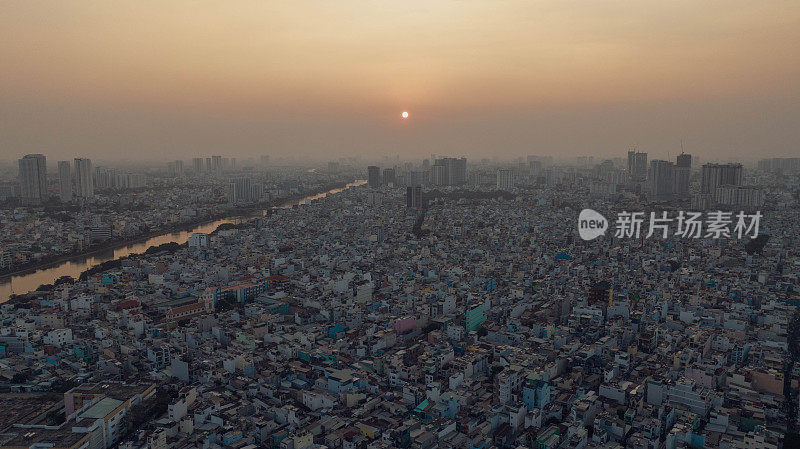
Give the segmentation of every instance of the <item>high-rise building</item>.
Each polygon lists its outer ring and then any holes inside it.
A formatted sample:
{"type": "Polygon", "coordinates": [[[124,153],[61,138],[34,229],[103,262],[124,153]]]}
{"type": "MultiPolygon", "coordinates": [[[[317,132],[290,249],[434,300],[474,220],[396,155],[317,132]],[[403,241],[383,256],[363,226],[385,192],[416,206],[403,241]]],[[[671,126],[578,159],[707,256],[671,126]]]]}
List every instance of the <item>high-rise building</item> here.
{"type": "Polygon", "coordinates": [[[385,185],[396,184],[396,179],[395,172],[394,168],[387,168],[383,170],[382,184],[385,185]]]}
{"type": "Polygon", "coordinates": [[[86,199],[94,196],[94,187],[93,174],[91,160],[87,158],[74,158],[75,172],[75,178],[76,196],[81,199],[86,199]]]}
{"type": "Polygon", "coordinates": [[[406,202],[408,208],[413,208],[418,209],[422,208],[423,202],[423,197],[422,186],[417,185],[415,186],[408,186],[406,190],[406,202]]]}
{"type": "Polygon", "coordinates": [[[767,158],[759,160],[757,166],[759,170],[777,173],[793,173],[800,172],[800,158],[767,158]]]}
{"type": "Polygon", "coordinates": [[[456,186],[466,184],[466,168],[467,162],[466,158],[457,158],[445,157],[446,158],[435,159],[434,166],[444,166],[444,184],[440,185],[456,186]]]}
{"type": "Polygon", "coordinates": [[[467,161],[466,156],[458,159],[453,159],[452,164],[450,178],[452,185],[462,185],[466,183],[467,177],[467,161]]]}
{"type": "Polygon", "coordinates": [[[650,191],[654,199],[660,201],[667,201],[673,198],[674,189],[673,185],[675,176],[673,163],[668,161],[660,160],[653,160],[650,164],[650,172],[649,177],[650,187],[650,191]]]}
{"type": "Polygon", "coordinates": [[[747,208],[755,208],[763,206],[764,202],[764,194],[761,188],[754,186],[739,186],[723,185],[717,187],[712,197],[716,206],[728,206],[726,207],[737,206],[747,208]]]}
{"type": "Polygon", "coordinates": [[[681,153],[681,154],[677,156],[677,166],[680,167],[686,167],[691,168],[692,158],[693,157],[689,154],[681,153]]]}
{"type": "Polygon", "coordinates": [[[431,184],[435,186],[443,186],[447,185],[447,171],[446,166],[436,164],[431,167],[431,184]]]}
{"type": "Polygon", "coordinates": [[[527,160],[530,166],[532,161],[537,161],[540,168],[545,168],[553,164],[553,156],[548,156],[528,155],[527,160]]]}
{"type": "Polygon", "coordinates": [[[712,207],[716,205],[732,205],[738,203],[738,192],[737,188],[742,185],[743,177],[743,172],[742,165],[737,163],[721,164],[710,163],[702,165],[701,174],[701,188],[700,193],[697,198],[693,198],[693,203],[707,207],[712,207]]]}
{"type": "Polygon", "coordinates": [[[263,184],[257,183],[253,183],[251,186],[251,190],[249,200],[252,202],[260,202],[264,197],[264,188],[263,184]]]}
{"type": "Polygon", "coordinates": [[[72,201],[73,197],[71,166],[69,161],[58,161],[59,187],[59,195],[62,203],[68,203],[72,201]]]}
{"type": "Polygon", "coordinates": [[[380,187],[381,183],[380,168],[376,166],[368,166],[368,186],[374,188],[380,187]]]}
{"type": "Polygon", "coordinates": [[[113,181],[113,187],[120,189],[134,189],[146,187],[147,183],[147,175],[140,173],[118,173],[114,172],[113,181]]]}
{"type": "Polygon", "coordinates": [[[430,176],[430,172],[425,170],[408,170],[405,175],[405,183],[407,186],[426,185],[428,184],[430,176]]]}
{"type": "Polygon", "coordinates": [[[594,164],[594,157],[592,156],[579,156],[577,157],[576,158],[576,165],[577,167],[586,169],[592,167],[594,164]]]}
{"type": "Polygon", "coordinates": [[[743,173],[742,165],[737,163],[721,164],[716,164],[710,163],[702,166],[701,177],[701,194],[714,194],[717,188],[721,186],[738,186],[742,185],[743,173]]]}
{"type": "Polygon", "coordinates": [[[193,170],[195,175],[199,175],[198,174],[203,172],[203,159],[201,158],[193,158],[192,160],[193,166],[193,170]]]}
{"type": "Polygon", "coordinates": [[[168,163],[168,173],[174,176],[183,176],[184,171],[183,170],[183,161],[181,160],[178,160],[168,163]]]}
{"type": "Polygon", "coordinates": [[[11,198],[19,196],[19,185],[7,184],[0,184],[0,201],[5,201],[11,198]]]}
{"type": "Polygon", "coordinates": [[[211,170],[216,173],[220,173],[221,172],[223,168],[222,157],[218,155],[214,156],[212,156],[211,161],[211,170]]]}
{"type": "Polygon", "coordinates": [[[251,196],[253,193],[253,189],[251,179],[246,177],[229,178],[229,202],[233,204],[239,204],[251,201],[251,196]]]}
{"type": "Polygon", "coordinates": [[[94,169],[94,186],[99,189],[113,188],[117,187],[117,174],[116,170],[103,167],[99,166],[94,169]]]}
{"type": "Polygon", "coordinates": [[[208,157],[206,158],[205,159],[205,171],[207,172],[211,172],[212,170],[212,158],[208,157]]]}
{"type": "Polygon", "coordinates": [[[691,170],[692,157],[691,155],[683,153],[677,156],[677,163],[674,169],[675,174],[674,193],[681,198],[685,198],[689,196],[689,189],[691,170]]]}
{"type": "Polygon", "coordinates": [[[263,167],[267,167],[269,164],[269,155],[262,155],[260,158],[260,165],[263,167]]]}
{"type": "Polygon", "coordinates": [[[497,172],[497,190],[511,191],[514,187],[514,175],[513,170],[509,169],[499,169],[497,172]]]}
{"type": "Polygon", "coordinates": [[[628,151],[628,172],[631,182],[644,182],[647,177],[647,153],[635,151],[628,151]]]}
{"type": "Polygon", "coordinates": [[[623,178],[621,172],[614,164],[613,160],[605,160],[601,163],[595,167],[597,177],[605,183],[610,184],[616,185],[621,183],[623,178]]]}
{"type": "Polygon", "coordinates": [[[531,156],[528,156],[528,168],[532,175],[538,175],[542,170],[543,165],[541,160],[535,159],[531,159],[531,156]]]}
{"type": "Polygon", "coordinates": [[[19,160],[19,170],[20,196],[23,203],[30,205],[38,205],[47,200],[47,186],[46,157],[41,154],[29,154],[19,160]]]}

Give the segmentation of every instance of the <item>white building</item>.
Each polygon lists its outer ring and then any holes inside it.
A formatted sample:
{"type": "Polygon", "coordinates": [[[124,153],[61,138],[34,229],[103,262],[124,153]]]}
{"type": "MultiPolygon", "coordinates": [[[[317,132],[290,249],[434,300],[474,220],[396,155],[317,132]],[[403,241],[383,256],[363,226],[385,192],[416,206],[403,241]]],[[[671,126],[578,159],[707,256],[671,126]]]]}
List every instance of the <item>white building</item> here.
{"type": "Polygon", "coordinates": [[[755,208],[764,206],[764,197],[762,188],[747,186],[719,186],[714,193],[714,200],[717,204],[727,206],[739,206],[747,208],[755,208]]]}
{"type": "Polygon", "coordinates": [[[192,248],[203,248],[208,247],[208,241],[209,241],[207,233],[193,233],[188,240],[188,246],[192,248]]]}
{"type": "Polygon", "coordinates": [[[46,157],[41,154],[29,154],[19,160],[19,174],[20,192],[21,198],[24,204],[35,205],[40,204],[47,199],[46,157]]]}
{"type": "Polygon", "coordinates": [[[75,176],[76,196],[81,199],[88,199],[94,197],[94,181],[91,160],[87,158],[74,158],[75,170],[75,176]]]}
{"type": "Polygon", "coordinates": [[[514,174],[512,170],[508,169],[499,169],[497,172],[497,190],[511,191],[514,187],[514,174]]]}
{"type": "Polygon", "coordinates": [[[139,173],[121,173],[115,175],[116,183],[116,187],[123,189],[132,189],[145,187],[147,184],[147,179],[146,175],[139,173]]]}
{"type": "Polygon", "coordinates": [[[47,334],[43,339],[44,344],[59,347],[61,347],[65,345],[69,345],[73,343],[73,335],[71,329],[56,329],[47,333],[47,334]]]}

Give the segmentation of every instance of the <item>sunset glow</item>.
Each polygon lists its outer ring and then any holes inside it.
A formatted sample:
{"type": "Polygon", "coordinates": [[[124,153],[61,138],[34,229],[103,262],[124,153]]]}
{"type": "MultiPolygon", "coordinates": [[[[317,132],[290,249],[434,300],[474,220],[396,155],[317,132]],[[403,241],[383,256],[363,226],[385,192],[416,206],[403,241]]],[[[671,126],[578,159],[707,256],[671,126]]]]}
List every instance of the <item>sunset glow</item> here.
{"type": "Polygon", "coordinates": [[[121,153],[161,157],[163,148],[183,154],[223,147],[256,153],[268,142],[301,157],[325,157],[327,147],[347,147],[355,153],[393,152],[411,148],[421,156],[450,146],[477,157],[486,151],[515,152],[545,148],[571,155],[590,149],[609,156],[635,142],[655,154],[674,152],[680,138],[711,156],[722,153],[791,155],[787,142],[799,142],[800,54],[791,43],[800,42],[800,3],[781,0],[711,2],[514,0],[500,2],[451,0],[392,2],[366,0],[335,2],[239,0],[235,3],[180,0],[149,2],[64,0],[56,2],[22,1],[4,2],[0,26],[11,39],[0,39],[0,113],[3,135],[0,154],[17,156],[49,147],[64,154],[103,155],[111,146],[121,153]],[[380,118],[400,102],[425,108],[425,124],[398,136],[386,131],[380,118]]]}

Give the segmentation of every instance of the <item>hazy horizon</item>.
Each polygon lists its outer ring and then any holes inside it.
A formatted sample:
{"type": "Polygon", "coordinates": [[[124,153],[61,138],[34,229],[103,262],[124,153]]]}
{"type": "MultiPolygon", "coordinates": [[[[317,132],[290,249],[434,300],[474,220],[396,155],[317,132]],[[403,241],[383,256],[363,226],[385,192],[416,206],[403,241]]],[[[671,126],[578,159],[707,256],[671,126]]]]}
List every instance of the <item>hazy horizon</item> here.
{"type": "Polygon", "coordinates": [[[431,153],[507,159],[539,153],[563,158],[590,155],[600,158],[622,157],[632,145],[655,159],[674,158],[682,148],[706,161],[800,156],[800,51],[800,4],[782,1],[643,2],[597,1],[433,1],[269,2],[250,0],[220,3],[182,1],[109,2],[0,1],[0,24],[11,38],[0,40],[0,59],[5,62],[0,82],[0,158],[12,160],[27,153],[44,153],[51,162],[80,156],[109,160],[170,160],[212,155],[320,160],[359,155],[366,159],[400,155],[402,160],[429,157],[431,153]]]}

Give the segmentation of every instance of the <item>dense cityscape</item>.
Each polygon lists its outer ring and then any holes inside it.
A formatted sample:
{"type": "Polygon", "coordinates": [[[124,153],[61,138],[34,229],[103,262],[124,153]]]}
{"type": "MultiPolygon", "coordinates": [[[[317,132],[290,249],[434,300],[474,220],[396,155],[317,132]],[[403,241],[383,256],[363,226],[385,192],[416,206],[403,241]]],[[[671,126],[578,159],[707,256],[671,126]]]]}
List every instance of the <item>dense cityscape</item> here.
{"type": "Polygon", "coordinates": [[[0,421],[0,449],[800,449],[800,1],[526,0],[230,0],[86,1],[0,0],[0,421]]]}
{"type": "Polygon", "coordinates": [[[798,427],[799,323],[800,158],[764,159],[747,166],[737,163],[703,163],[683,152],[674,161],[648,160],[647,153],[635,150],[609,160],[531,156],[510,161],[432,156],[416,162],[387,157],[370,165],[353,157],[318,166],[273,166],[269,157],[241,160],[217,157],[178,161],[132,173],[93,165],[88,157],[58,162],[56,171],[40,153],[21,157],[15,179],[5,179],[1,226],[4,282],[12,286],[0,307],[0,448],[391,448],[677,448],[681,447],[780,448],[798,427]],[[589,208],[609,218],[640,210],[646,216],[677,216],[687,211],[760,217],[760,225],[735,232],[736,218],[715,235],[707,219],[694,235],[645,232],[654,219],[645,217],[641,234],[626,234],[619,223],[595,241],[580,238],[578,213],[589,208]],[[94,265],[76,277],[49,273],[50,281],[24,291],[12,287],[48,264],[57,266],[100,245],[119,245],[144,235],[178,236],[179,227],[187,236],[94,265]],[[216,220],[226,220],[209,232],[191,232],[216,220]]]}

